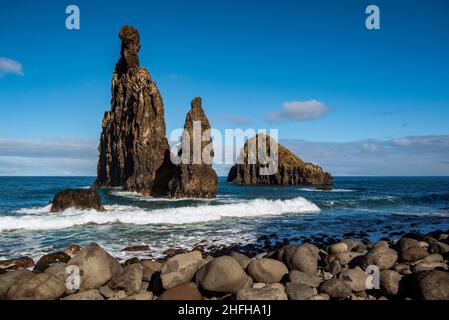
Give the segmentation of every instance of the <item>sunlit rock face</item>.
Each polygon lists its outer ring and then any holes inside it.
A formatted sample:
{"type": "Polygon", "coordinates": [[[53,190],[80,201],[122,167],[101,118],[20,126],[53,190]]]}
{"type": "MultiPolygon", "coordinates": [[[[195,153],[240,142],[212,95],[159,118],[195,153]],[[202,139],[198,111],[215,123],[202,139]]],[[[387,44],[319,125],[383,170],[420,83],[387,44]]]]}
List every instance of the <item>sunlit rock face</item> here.
{"type": "Polygon", "coordinates": [[[267,135],[260,133],[247,141],[241,151],[237,162],[231,169],[228,175],[227,181],[239,184],[261,184],[284,185],[329,185],[333,184],[333,179],[331,175],[323,170],[320,166],[305,162],[286,148],[267,135]],[[263,161],[259,158],[259,147],[261,148],[263,161]]]}
{"type": "Polygon", "coordinates": [[[212,160],[214,155],[211,135],[210,134],[211,126],[202,106],[201,97],[197,97],[192,101],[190,110],[187,114],[184,127],[184,132],[178,153],[179,159],[184,162],[176,166],[175,174],[169,185],[168,196],[174,198],[211,198],[215,197],[218,190],[218,180],[216,172],[212,167],[212,160]]]}
{"type": "Polygon", "coordinates": [[[138,53],[140,49],[140,37],[138,32],[135,28],[128,26],[123,26],[118,34],[122,42],[119,60],[116,64],[112,79],[112,89],[111,110],[105,113],[102,124],[102,130],[99,148],[100,155],[97,170],[97,177],[94,187],[122,187],[127,190],[139,192],[150,195],[165,194],[170,177],[171,167],[169,146],[166,137],[166,127],[164,117],[164,104],[156,84],[147,70],[139,65],[138,53]]]}

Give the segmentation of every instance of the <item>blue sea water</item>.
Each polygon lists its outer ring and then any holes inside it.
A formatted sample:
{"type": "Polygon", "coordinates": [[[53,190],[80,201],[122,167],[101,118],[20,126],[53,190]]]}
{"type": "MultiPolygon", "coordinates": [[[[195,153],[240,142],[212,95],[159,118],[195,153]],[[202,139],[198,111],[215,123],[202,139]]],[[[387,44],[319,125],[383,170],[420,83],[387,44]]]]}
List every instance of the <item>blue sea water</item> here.
{"type": "Polygon", "coordinates": [[[225,178],[220,178],[218,198],[213,200],[196,200],[190,199],[172,200],[146,197],[116,189],[99,189],[106,212],[67,210],[62,213],[49,213],[49,204],[55,193],[65,188],[86,188],[93,183],[94,177],[0,177],[0,260],[26,255],[36,258],[45,253],[61,250],[72,244],[85,245],[96,241],[117,257],[125,259],[134,256],[159,256],[167,248],[190,248],[203,239],[215,244],[242,243],[256,243],[259,236],[276,233],[277,237],[273,241],[285,238],[341,238],[352,232],[355,238],[375,240],[385,237],[396,238],[406,232],[424,232],[449,229],[449,177],[336,177],[331,191],[324,191],[315,187],[293,186],[244,186],[225,183],[225,178]],[[121,251],[125,246],[148,244],[152,250],[142,253],[126,253],[121,251]]]}

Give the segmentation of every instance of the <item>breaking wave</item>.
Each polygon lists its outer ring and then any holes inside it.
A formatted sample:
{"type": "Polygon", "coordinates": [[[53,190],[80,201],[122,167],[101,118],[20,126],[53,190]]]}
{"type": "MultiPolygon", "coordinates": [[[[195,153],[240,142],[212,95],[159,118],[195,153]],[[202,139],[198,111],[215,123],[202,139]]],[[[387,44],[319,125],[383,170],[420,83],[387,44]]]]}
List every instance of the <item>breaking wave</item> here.
{"type": "Polygon", "coordinates": [[[191,206],[150,210],[134,206],[116,205],[105,206],[107,212],[98,212],[94,210],[84,210],[68,209],[61,213],[57,214],[49,212],[50,207],[25,209],[18,210],[23,215],[0,217],[0,231],[21,229],[32,230],[39,230],[60,229],[89,224],[104,224],[119,223],[140,225],[155,224],[186,224],[216,221],[228,217],[249,217],[273,215],[279,215],[287,213],[315,213],[321,211],[318,206],[304,198],[299,197],[286,200],[275,200],[257,199],[228,204],[191,206]]]}

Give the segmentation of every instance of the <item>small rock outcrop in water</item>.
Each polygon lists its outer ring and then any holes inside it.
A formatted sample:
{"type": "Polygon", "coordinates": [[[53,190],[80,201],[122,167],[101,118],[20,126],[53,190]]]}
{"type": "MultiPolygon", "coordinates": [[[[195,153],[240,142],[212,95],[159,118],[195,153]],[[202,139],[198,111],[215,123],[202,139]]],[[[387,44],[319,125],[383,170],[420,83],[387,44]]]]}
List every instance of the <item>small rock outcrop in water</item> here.
{"type": "Polygon", "coordinates": [[[197,97],[191,102],[191,109],[187,114],[184,127],[184,133],[178,155],[184,161],[174,169],[174,178],[169,182],[168,196],[174,198],[190,197],[197,198],[214,198],[218,189],[218,180],[216,172],[212,167],[213,150],[212,141],[210,134],[211,127],[202,107],[201,98],[197,97]],[[203,153],[211,156],[209,163],[203,159],[203,153]],[[194,151],[199,157],[194,156],[194,151]],[[202,138],[204,134],[204,142],[202,138]]]}
{"type": "Polygon", "coordinates": [[[246,142],[239,156],[239,161],[231,169],[228,176],[227,181],[239,184],[262,184],[285,185],[329,185],[333,184],[333,177],[319,166],[305,162],[298,157],[286,148],[280,144],[277,144],[277,153],[278,169],[276,173],[267,175],[260,172],[261,168],[262,170],[267,166],[261,164],[257,156],[259,143],[265,143],[267,156],[274,159],[274,155],[270,157],[270,148],[271,144],[276,144],[276,141],[267,135],[260,133],[246,142]]]}
{"type": "Polygon", "coordinates": [[[140,192],[149,195],[162,194],[166,192],[171,170],[170,154],[169,147],[166,137],[166,127],[164,117],[164,105],[158,89],[147,70],[139,65],[138,53],[140,49],[140,37],[138,32],[134,27],[125,26],[120,29],[119,36],[122,42],[121,49],[121,56],[115,67],[112,82],[112,91],[111,110],[105,113],[102,125],[102,131],[99,149],[100,154],[97,171],[97,179],[93,186],[98,187],[114,187],[121,186],[127,190],[140,192]]]}
{"type": "Polygon", "coordinates": [[[56,194],[52,202],[51,212],[61,212],[69,208],[74,208],[82,210],[93,209],[100,211],[105,211],[101,203],[101,199],[97,192],[90,190],[78,189],[80,190],[72,189],[66,189],[56,194]]]}

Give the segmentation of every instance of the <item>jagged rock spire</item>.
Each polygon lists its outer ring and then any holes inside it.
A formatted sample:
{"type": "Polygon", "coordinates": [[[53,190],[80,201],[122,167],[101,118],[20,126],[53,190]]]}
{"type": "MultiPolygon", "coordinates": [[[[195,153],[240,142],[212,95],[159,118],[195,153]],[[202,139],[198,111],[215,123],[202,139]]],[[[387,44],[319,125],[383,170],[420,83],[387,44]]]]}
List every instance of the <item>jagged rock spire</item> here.
{"type": "Polygon", "coordinates": [[[115,187],[120,186],[128,190],[136,191],[146,194],[162,194],[166,193],[171,168],[169,147],[166,137],[166,127],[164,117],[164,105],[158,89],[147,70],[139,65],[138,51],[140,50],[140,37],[138,32],[135,28],[128,26],[123,26],[118,34],[122,42],[119,60],[116,65],[112,80],[112,89],[111,110],[105,113],[102,125],[102,130],[99,148],[99,157],[97,179],[94,185],[98,187],[115,187]]]}
{"type": "Polygon", "coordinates": [[[174,177],[169,184],[168,196],[176,198],[186,197],[205,198],[210,198],[215,197],[218,189],[218,180],[217,175],[212,167],[213,151],[212,139],[210,133],[211,126],[202,107],[201,97],[195,97],[191,103],[191,109],[187,114],[184,127],[184,131],[178,155],[183,161],[181,164],[177,165],[174,177]]]}

